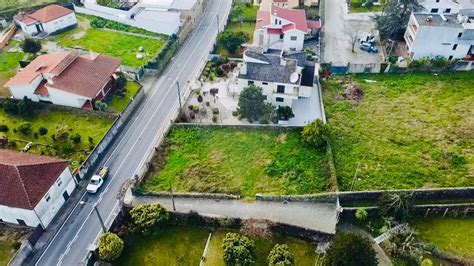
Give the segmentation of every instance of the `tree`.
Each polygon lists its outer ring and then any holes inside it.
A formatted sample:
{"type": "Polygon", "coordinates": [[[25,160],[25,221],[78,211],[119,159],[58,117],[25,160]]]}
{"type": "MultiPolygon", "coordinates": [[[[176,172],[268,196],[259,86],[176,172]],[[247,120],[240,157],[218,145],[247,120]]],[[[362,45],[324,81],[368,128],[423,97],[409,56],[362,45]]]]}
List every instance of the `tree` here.
{"type": "Polygon", "coordinates": [[[5,112],[6,113],[10,115],[17,115],[18,113],[18,107],[16,102],[10,99],[8,99],[3,102],[3,108],[5,112]]]}
{"type": "Polygon", "coordinates": [[[256,259],[255,250],[255,246],[254,242],[247,237],[236,233],[227,233],[223,241],[224,256],[224,260],[227,265],[235,265],[242,266],[251,265],[255,264],[256,259]]]}
{"type": "Polygon", "coordinates": [[[419,5],[417,0],[388,0],[384,6],[384,11],[383,9],[382,15],[376,17],[376,23],[380,33],[382,39],[403,39],[403,35],[406,29],[409,19],[411,12],[419,9],[419,5]]]}
{"type": "Polygon", "coordinates": [[[333,241],[327,250],[324,262],[325,265],[339,266],[352,265],[362,265],[369,266],[378,264],[378,260],[375,252],[370,241],[366,238],[356,234],[350,233],[338,233],[333,241]]]}
{"type": "Polygon", "coordinates": [[[275,123],[279,122],[277,121],[276,108],[272,103],[265,103],[264,106],[262,122],[263,124],[267,124],[271,121],[275,123]]]}
{"type": "Polygon", "coordinates": [[[110,232],[106,232],[108,233],[104,233],[99,237],[98,246],[99,256],[100,260],[107,262],[110,262],[115,260],[120,257],[124,247],[124,243],[122,239],[115,234],[110,232]]]}
{"type": "Polygon", "coordinates": [[[417,232],[413,229],[407,226],[405,226],[400,229],[393,232],[389,240],[389,253],[393,256],[401,259],[410,263],[407,265],[418,265],[422,262],[423,254],[423,250],[422,246],[420,242],[416,240],[417,232]]]}
{"type": "Polygon", "coordinates": [[[237,50],[240,46],[241,44],[245,43],[246,40],[245,33],[241,32],[235,32],[225,31],[221,33],[220,33],[218,37],[218,41],[219,45],[227,49],[231,54],[235,54],[237,50]]]}
{"type": "Polygon", "coordinates": [[[294,117],[295,116],[293,112],[291,107],[289,106],[279,106],[277,111],[278,113],[278,119],[286,121],[294,117]]]}
{"type": "Polygon", "coordinates": [[[34,106],[34,105],[31,99],[30,99],[25,96],[22,101],[17,102],[18,115],[19,115],[26,118],[30,118],[33,116],[34,106]]]}
{"type": "Polygon", "coordinates": [[[352,50],[350,51],[355,52],[355,46],[357,42],[358,38],[359,32],[361,28],[362,27],[360,22],[353,21],[352,23],[351,21],[351,27],[344,27],[343,33],[347,38],[349,42],[351,45],[352,50]]]}
{"type": "Polygon", "coordinates": [[[34,54],[38,53],[41,49],[41,44],[39,41],[28,38],[27,38],[23,41],[22,46],[22,50],[26,53],[34,54]]]}
{"type": "Polygon", "coordinates": [[[114,90],[120,91],[125,88],[127,81],[127,80],[124,74],[122,73],[120,73],[118,77],[115,81],[114,86],[114,90]]]}
{"type": "Polygon", "coordinates": [[[230,15],[231,19],[235,21],[242,21],[242,20],[244,13],[244,9],[242,5],[240,4],[235,4],[232,8],[230,15]]]}
{"type": "Polygon", "coordinates": [[[238,107],[238,111],[241,116],[248,119],[249,122],[258,121],[262,116],[264,112],[265,105],[264,104],[264,96],[261,87],[253,86],[255,85],[251,85],[245,88],[244,88],[239,97],[238,107]]]}
{"type": "Polygon", "coordinates": [[[268,259],[269,263],[269,266],[290,266],[294,265],[294,257],[292,253],[290,251],[288,245],[284,244],[276,244],[271,251],[267,259],[268,259]]]}
{"type": "Polygon", "coordinates": [[[329,127],[325,124],[324,124],[322,120],[318,119],[316,119],[316,120],[307,125],[303,128],[302,135],[302,139],[307,143],[319,149],[324,149],[326,146],[330,138],[330,131],[329,127]]]}
{"type": "Polygon", "coordinates": [[[144,204],[142,205],[138,205],[132,208],[130,212],[131,219],[130,226],[132,232],[139,232],[146,236],[150,231],[158,224],[168,219],[168,214],[166,210],[159,204],[144,204]]]}
{"type": "Polygon", "coordinates": [[[411,216],[414,209],[413,202],[413,194],[408,192],[385,192],[379,200],[378,205],[380,214],[384,217],[389,218],[393,218],[399,221],[404,221],[411,216]]]}
{"type": "Polygon", "coordinates": [[[29,135],[31,134],[33,130],[32,125],[30,122],[22,122],[17,128],[17,129],[21,134],[25,135],[29,135]]]}

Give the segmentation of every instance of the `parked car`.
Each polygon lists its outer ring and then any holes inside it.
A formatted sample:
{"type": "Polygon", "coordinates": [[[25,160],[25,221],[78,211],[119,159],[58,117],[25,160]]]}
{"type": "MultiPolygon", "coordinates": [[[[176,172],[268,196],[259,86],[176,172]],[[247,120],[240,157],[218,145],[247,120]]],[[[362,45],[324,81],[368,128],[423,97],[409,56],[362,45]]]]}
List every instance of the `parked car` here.
{"type": "Polygon", "coordinates": [[[370,43],[368,42],[362,42],[360,45],[360,49],[364,51],[366,51],[370,53],[378,53],[378,48],[370,43]]]}
{"type": "Polygon", "coordinates": [[[92,176],[92,177],[88,184],[86,189],[89,193],[93,194],[97,193],[97,192],[103,184],[104,183],[104,179],[108,176],[109,170],[109,168],[107,167],[102,167],[99,171],[99,173],[92,176]]]}

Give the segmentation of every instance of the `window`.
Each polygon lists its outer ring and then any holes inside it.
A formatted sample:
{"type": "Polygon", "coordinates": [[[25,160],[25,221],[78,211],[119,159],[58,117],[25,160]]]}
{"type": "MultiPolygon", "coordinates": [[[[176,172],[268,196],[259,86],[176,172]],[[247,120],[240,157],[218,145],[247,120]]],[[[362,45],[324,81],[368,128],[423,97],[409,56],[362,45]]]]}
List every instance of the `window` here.
{"type": "Polygon", "coordinates": [[[454,44],[452,50],[456,50],[456,47],[457,49],[458,44],[454,44]]]}
{"type": "Polygon", "coordinates": [[[275,21],[274,25],[275,23],[275,25],[278,24],[278,20],[276,18],[275,21]]]}
{"type": "Polygon", "coordinates": [[[26,226],[26,222],[25,221],[21,219],[17,219],[18,224],[22,226],[26,226]]]}
{"type": "Polygon", "coordinates": [[[431,13],[438,13],[439,9],[437,8],[432,8],[431,11],[431,13]]]}
{"type": "Polygon", "coordinates": [[[441,0],[436,0],[436,3],[439,3],[440,1],[441,0]]]}
{"type": "Polygon", "coordinates": [[[59,188],[62,184],[62,180],[60,179],[58,179],[57,184],[59,188]]]}
{"type": "Polygon", "coordinates": [[[265,101],[267,100],[267,95],[263,95],[264,102],[265,101]]]}
{"type": "Polygon", "coordinates": [[[452,60],[453,59],[453,55],[450,55],[448,59],[448,60],[452,60]]]}
{"type": "Polygon", "coordinates": [[[462,32],[458,34],[458,38],[461,38],[462,36],[462,32]]]}
{"type": "Polygon", "coordinates": [[[49,201],[51,198],[49,194],[46,194],[45,196],[46,202],[50,202],[49,201]]]}
{"type": "Polygon", "coordinates": [[[283,39],[284,38],[284,34],[280,34],[280,37],[278,38],[283,39]]]}
{"type": "Polygon", "coordinates": [[[290,40],[291,38],[291,41],[296,41],[297,40],[297,36],[291,36],[290,40]]]}
{"type": "Polygon", "coordinates": [[[442,12],[446,13],[450,13],[451,12],[451,8],[447,8],[442,12]]]}
{"type": "Polygon", "coordinates": [[[278,97],[276,97],[276,102],[284,102],[284,98],[278,97]]]}
{"type": "Polygon", "coordinates": [[[296,48],[290,48],[290,51],[296,51],[296,48]]]}
{"type": "Polygon", "coordinates": [[[254,81],[249,80],[248,83],[249,86],[254,84],[254,81]]]}
{"type": "Polygon", "coordinates": [[[262,85],[268,85],[268,82],[262,82],[262,85]]]}
{"type": "Polygon", "coordinates": [[[277,85],[277,93],[285,93],[285,86],[283,85],[277,85]]]}
{"type": "Polygon", "coordinates": [[[282,23],[281,19],[278,24],[281,25],[282,23]]]}

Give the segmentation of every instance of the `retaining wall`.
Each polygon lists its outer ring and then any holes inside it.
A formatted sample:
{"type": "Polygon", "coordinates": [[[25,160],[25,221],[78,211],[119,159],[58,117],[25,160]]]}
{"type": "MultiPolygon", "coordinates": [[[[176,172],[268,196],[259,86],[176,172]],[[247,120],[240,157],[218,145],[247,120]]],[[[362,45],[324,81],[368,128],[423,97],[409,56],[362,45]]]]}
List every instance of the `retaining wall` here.
{"type": "Polygon", "coordinates": [[[11,25],[9,29],[4,32],[4,35],[1,36],[0,41],[0,50],[4,48],[8,43],[12,37],[13,37],[16,32],[16,28],[15,25],[11,25]]]}
{"type": "MultiPolygon", "coordinates": [[[[177,193],[173,192],[173,196],[175,197],[188,198],[196,198],[217,199],[240,199],[241,197],[240,195],[236,195],[219,193],[197,193],[191,192],[187,193],[185,192],[181,192],[177,193]]],[[[131,190],[136,194],[141,196],[162,197],[170,198],[171,196],[170,192],[163,191],[159,192],[141,192],[137,191],[134,189],[131,190]]]]}

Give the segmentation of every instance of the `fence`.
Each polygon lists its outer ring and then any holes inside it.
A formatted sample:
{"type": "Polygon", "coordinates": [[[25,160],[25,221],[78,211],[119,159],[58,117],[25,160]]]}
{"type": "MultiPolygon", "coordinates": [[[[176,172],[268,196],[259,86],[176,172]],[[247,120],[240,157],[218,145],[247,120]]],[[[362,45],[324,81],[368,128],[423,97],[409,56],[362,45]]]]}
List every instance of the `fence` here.
{"type": "Polygon", "coordinates": [[[81,166],[76,174],[77,179],[81,179],[90,174],[90,172],[98,165],[95,165],[99,162],[110,143],[114,141],[117,135],[121,131],[123,127],[137,107],[143,98],[145,93],[143,87],[141,87],[136,94],[128,104],[124,110],[114,122],[112,126],[104,137],[100,141],[98,145],[94,149],[81,166]]]}

